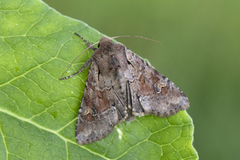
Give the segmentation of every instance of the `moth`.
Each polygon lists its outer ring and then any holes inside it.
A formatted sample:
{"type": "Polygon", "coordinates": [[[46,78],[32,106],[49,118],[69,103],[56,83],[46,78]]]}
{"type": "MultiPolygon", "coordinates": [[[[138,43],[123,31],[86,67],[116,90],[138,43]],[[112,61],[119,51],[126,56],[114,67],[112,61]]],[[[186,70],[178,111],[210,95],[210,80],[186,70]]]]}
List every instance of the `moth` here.
{"type": "Polygon", "coordinates": [[[90,59],[88,59],[79,71],[65,78],[60,78],[60,80],[69,78],[81,72],[91,64],[85,86],[84,93],[78,115],[76,127],[76,135],[77,143],[80,145],[91,143],[104,138],[115,128],[113,127],[123,121],[131,121],[135,119],[135,116],[140,116],[152,114],[156,116],[164,117],[168,117],[176,113],[181,110],[185,110],[189,107],[189,103],[188,99],[180,89],[171,81],[156,70],[145,61],[125,47],[124,45],[112,42],[110,38],[104,37],[101,38],[98,44],[98,48],[96,48],[81,36],[75,33],[87,43],[87,47],[94,50],[94,52],[90,59]]]}

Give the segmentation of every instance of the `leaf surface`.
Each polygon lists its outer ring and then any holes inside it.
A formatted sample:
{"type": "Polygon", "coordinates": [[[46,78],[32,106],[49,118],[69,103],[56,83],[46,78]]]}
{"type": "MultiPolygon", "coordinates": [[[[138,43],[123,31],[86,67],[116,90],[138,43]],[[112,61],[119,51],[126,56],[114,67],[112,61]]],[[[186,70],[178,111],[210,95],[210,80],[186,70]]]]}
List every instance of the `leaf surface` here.
{"type": "MultiPolygon", "coordinates": [[[[100,38],[102,34],[84,23],[62,15],[51,8],[39,0],[9,0],[0,2],[0,82],[0,151],[1,159],[94,159],[184,159],[189,160],[198,158],[195,150],[192,145],[193,139],[193,122],[189,116],[185,111],[181,111],[177,114],[168,118],[161,118],[150,115],[139,118],[131,122],[124,122],[116,126],[113,132],[101,141],[86,145],[80,146],[76,143],[75,134],[75,127],[79,108],[84,89],[88,71],[87,70],[67,80],[61,81],[57,80],[60,76],[71,63],[76,56],[86,48],[86,43],[74,34],[75,31],[92,43],[97,42],[100,38]]],[[[74,64],[69,70],[67,74],[71,74],[79,70],[86,60],[89,59],[93,52],[89,50],[76,60],[74,64]]]]}

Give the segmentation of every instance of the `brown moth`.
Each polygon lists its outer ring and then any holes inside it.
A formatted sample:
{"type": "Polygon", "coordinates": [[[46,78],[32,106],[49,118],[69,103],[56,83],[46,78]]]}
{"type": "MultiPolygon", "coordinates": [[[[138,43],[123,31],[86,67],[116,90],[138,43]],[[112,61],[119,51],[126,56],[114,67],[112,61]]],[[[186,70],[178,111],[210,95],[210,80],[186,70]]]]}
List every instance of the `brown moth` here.
{"type": "Polygon", "coordinates": [[[75,33],[86,42],[88,47],[94,50],[94,54],[88,59],[80,70],[72,75],[61,79],[67,79],[82,71],[91,64],[87,78],[84,93],[78,115],[76,130],[76,136],[77,142],[81,145],[91,143],[104,138],[115,128],[113,127],[123,121],[130,121],[135,119],[135,116],[140,116],[152,114],[156,116],[164,117],[168,117],[176,113],[180,110],[186,110],[189,106],[188,98],[184,94],[174,83],[157,71],[145,61],[135,54],[127,49],[124,45],[113,43],[108,37],[101,37],[98,48],[96,48],[81,36],[75,33]]]}

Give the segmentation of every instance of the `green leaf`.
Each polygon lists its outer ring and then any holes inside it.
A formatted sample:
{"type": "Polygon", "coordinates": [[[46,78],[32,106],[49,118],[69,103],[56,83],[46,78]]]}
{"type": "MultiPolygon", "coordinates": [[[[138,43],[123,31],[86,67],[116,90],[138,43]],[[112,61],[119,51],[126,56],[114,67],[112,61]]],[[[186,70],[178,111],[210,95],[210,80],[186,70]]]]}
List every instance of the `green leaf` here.
{"type": "MultiPolygon", "coordinates": [[[[114,131],[101,141],[86,145],[80,146],[76,143],[75,134],[75,125],[87,75],[87,70],[70,79],[62,81],[57,80],[60,76],[78,54],[86,48],[86,44],[78,37],[74,33],[75,31],[92,43],[98,41],[102,34],[80,21],[69,18],[62,15],[38,0],[1,0],[0,5],[0,74],[0,151],[1,159],[94,159],[159,159],[163,160],[168,159],[198,159],[197,153],[192,145],[193,139],[193,124],[191,119],[185,111],[181,111],[177,114],[169,118],[161,118],[150,115],[139,118],[131,122],[123,122],[115,127],[114,131]]],[[[93,51],[87,51],[79,58],[69,70],[67,74],[71,74],[79,70],[84,63],[91,55],[93,51]]]]}

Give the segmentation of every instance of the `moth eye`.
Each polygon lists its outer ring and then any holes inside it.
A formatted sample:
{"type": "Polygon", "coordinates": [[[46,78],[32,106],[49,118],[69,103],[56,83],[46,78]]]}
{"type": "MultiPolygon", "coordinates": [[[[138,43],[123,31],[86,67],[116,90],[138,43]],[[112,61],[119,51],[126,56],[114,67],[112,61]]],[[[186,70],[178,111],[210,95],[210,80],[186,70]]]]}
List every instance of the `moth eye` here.
{"type": "Polygon", "coordinates": [[[100,47],[100,43],[98,43],[98,49],[100,47]]]}

